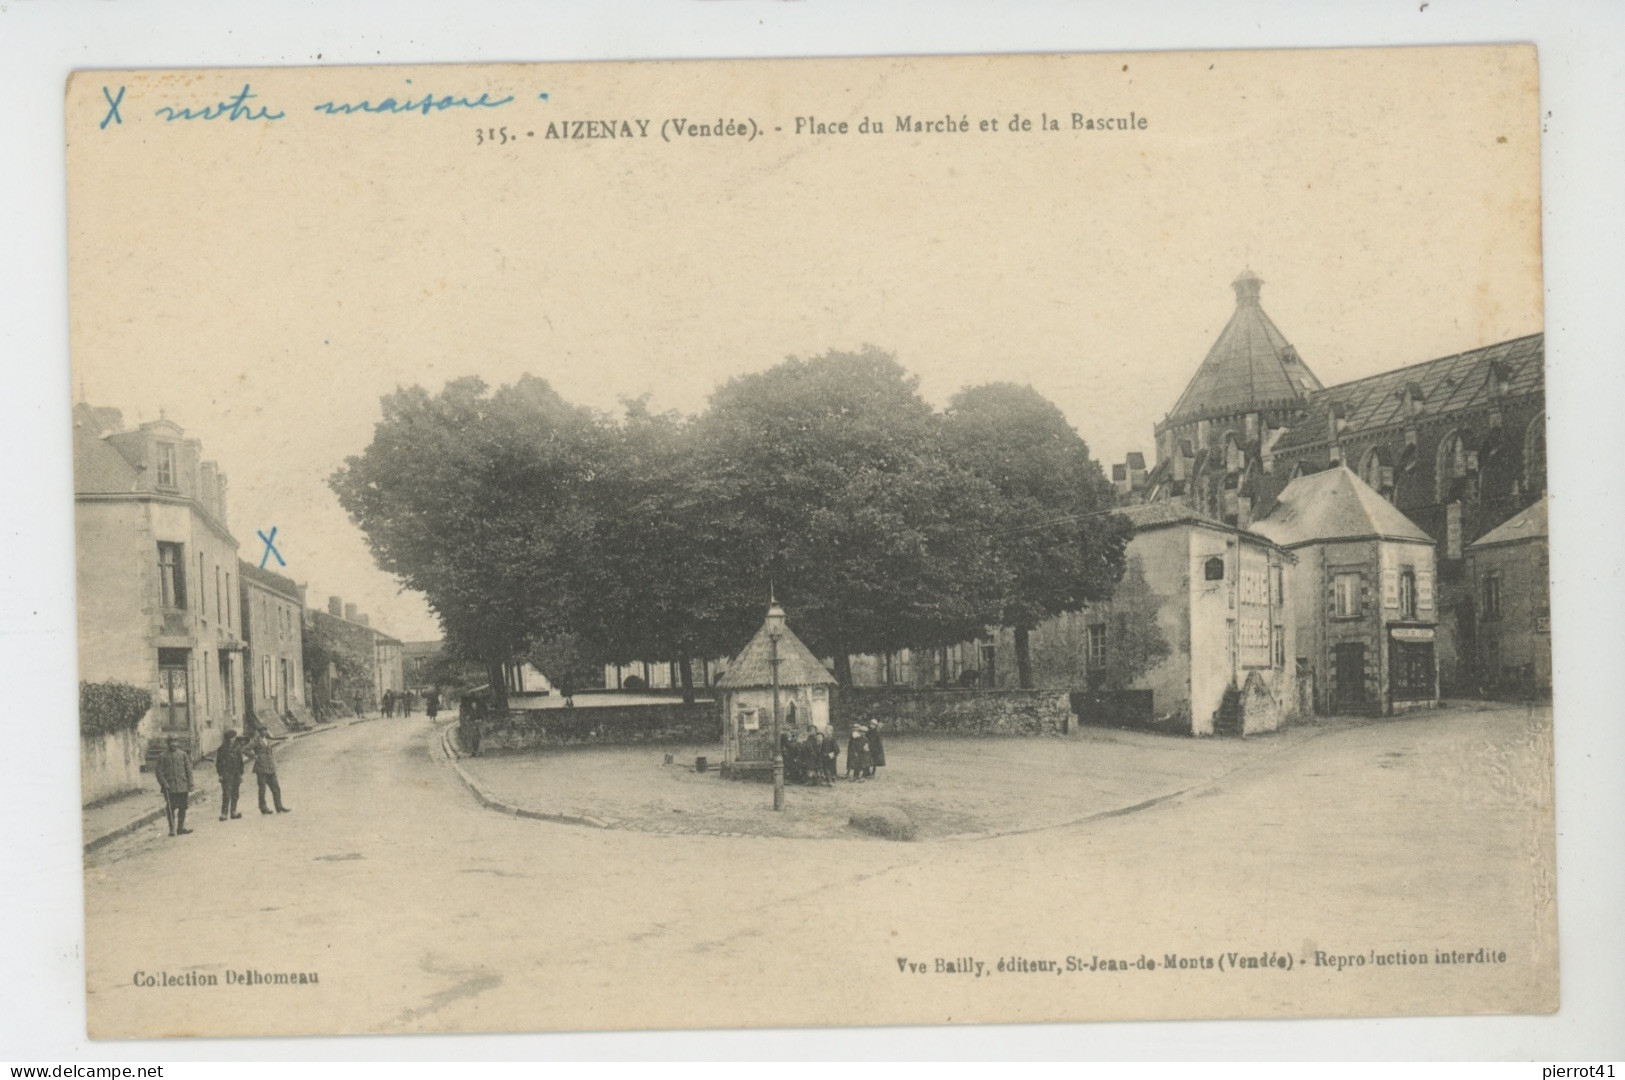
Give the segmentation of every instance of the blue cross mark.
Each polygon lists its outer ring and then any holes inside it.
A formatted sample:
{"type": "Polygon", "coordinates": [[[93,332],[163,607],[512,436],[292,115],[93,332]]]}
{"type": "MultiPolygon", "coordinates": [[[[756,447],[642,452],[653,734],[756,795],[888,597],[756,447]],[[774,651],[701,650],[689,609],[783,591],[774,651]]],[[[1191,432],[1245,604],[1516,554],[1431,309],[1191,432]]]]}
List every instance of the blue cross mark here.
{"type": "Polygon", "coordinates": [[[278,564],[285,567],[286,563],[274,543],[278,531],[278,527],[273,526],[268,537],[264,531],[257,531],[257,535],[266,545],[259,565],[262,570],[270,557],[275,556],[278,564]]]}
{"type": "Polygon", "coordinates": [[[112,95],[106,86],[102,86],[102,92],[109,106],[107,114],[101,122],[99,128],[105,130],[110,121],[122,125],[122,117],[119,110],[127,88],[121,85],[116,96],[112,95]]]}

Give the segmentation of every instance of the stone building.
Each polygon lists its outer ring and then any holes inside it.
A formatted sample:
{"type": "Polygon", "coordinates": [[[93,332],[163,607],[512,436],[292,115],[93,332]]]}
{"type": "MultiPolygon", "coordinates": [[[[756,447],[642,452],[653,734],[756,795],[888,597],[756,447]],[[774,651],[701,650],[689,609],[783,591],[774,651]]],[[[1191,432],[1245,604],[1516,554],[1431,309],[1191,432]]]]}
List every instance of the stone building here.
{"type": "Polygon", "coordinates": [[[306,683],[304,669],[305,589],[285,576],[244,561],[239,562],[241,618],[246,645],[244,689],[247,716],[280,735],[288,725],[307,726],[313,721],[305,704],[306,683]]]}
{"type": "Polygon", "coordinates": [[[1464,586],[1466,546],[1546,491],[1543,334],[1532,334],[1325,388],[1262,309],[1260,278],[1246,271],[1235,283],[1237,309],[1173,409],[1156,428],[1156,462],[1138,488],[1126,483],[1128,498],[1147,501],[1174,500],[1242,528],[1269,511],[1292,478],[1345,464],[1437,543],[1438,589],[1437,657],[1444,689],[1470,689],[1476,680],[1470,668],[1475,658],[1473,598],[1464,586]]]}
{"type": "Polygon", "coordinates": [[[1484,693],[1526,696],[1550,694],[1552,682],[1552,658],[1550,642],[1549,560],[1547,525],[1547,501],[1544,497],[1470,544],[1466,554],[1466,590],[1474,599],[1476,656],[1474,670],[1484,693]]]}
{"type": "Polygon", "coordinates": [[[155,705],[136,731],[146,757],[155,753],[162,738],[175,737],[196,757],[214,751],[225,728],[240,726],[244,706],[237,545],[227,525],[226,479],[213,461],[203,460],[200,443],[167,417],[125,429],[120,411],[79,403],[74,409],[74,447],[78,634],[81,678],[94,682],[117,680],[151,691],[155,705]]]}
{"type": "Polygon", "coordinates": [[[1296,660],[1302,678],[1310,681],[1315,706],[1320,712],[1388,714],[1412,707],[1438,704],[1435,542],[1346,466],[1296,477],[1283,489],[1271,512],[1252,527],[1296,556],[1285,583],[1298,630],[1296,660]]]}
{"type": "Polygon", "coordinates": [[[305,614],[307,701],[326,715],[361,714],[378,710],[386,688],[399,693],[406,687],[404,643],[372,627],[368,616],[338,596],[330,596],[326,610],[307,608],[305,614]]]}

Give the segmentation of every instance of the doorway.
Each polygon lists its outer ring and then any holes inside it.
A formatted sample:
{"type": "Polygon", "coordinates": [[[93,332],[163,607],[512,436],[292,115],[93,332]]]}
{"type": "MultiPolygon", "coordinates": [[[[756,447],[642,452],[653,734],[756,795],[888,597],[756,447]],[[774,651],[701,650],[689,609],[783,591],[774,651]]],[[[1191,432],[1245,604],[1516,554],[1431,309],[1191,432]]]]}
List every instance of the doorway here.
{"type": "Polygon", "coordinates": [[[159,649],[159,682],[157,703],[162,731],[166,734],[184,735],[190,739],[191,730],[189,662],[190,649],[159,649]]]}
{"type": "Polygon", "coordinates": [[[1365,647],[1363,643],[1354,642],[1334,645],[1334,674],[1333,701],[1335,710],[1362,709],[1367,703],[1365,671],[1365,647]]]}

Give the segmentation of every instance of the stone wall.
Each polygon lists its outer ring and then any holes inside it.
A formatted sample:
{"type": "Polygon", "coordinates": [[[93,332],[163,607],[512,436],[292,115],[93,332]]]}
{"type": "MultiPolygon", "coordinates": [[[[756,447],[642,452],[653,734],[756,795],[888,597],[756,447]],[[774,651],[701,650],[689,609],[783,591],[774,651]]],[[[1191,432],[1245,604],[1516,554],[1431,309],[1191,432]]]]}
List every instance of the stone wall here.
{"type": "Polygon", "coordinates": [[[1064,734],[1073,728],[1069,694],[1066,690],[959,690],[955,689],[867,688],[841,688],[835,692],[832,717],[837,732],[848,730],[854,725],[880,719],[883,733],[940,733],[985,736],[1028,736],[1064,734]]]}
{"type": "Polygon", "coordinates": [[[142,742],[134,728],[88,737],[81,736],[81,768],[82,804],[87,805],[123,793],[138,790],[144,786],[140,770],[142,762],[142,742]]]}
{"type": "Polygon", "coordinates": [[[722,742],[722,716],[717,702],[669,703],[516,711],[505,716],[487,717],[482,722],[481,753],[493,750],[524,750],[536,747],[582,744],[672,744],[710,746],[722,742]]]}

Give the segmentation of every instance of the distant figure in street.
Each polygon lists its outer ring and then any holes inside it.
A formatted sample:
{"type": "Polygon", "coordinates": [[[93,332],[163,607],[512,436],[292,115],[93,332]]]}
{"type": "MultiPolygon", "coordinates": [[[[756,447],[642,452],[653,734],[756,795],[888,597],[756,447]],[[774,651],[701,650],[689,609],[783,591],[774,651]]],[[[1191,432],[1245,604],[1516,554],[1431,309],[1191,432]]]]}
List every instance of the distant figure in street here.
{"type": "Polygon", "coordinates": [[[832,784],[838,775],[839,746],[832,727],[824,730],[822,734],[820,746],[823,771],[826,782],[832,784]]]}
{"type": "Polygon", "coordinates": [[[886,763],[884,747],[881,735],[881,724],[878,720],[869,724],[868,741],[870,763],[867,775],[872,778],[876,776],[876,767],[883,767],[886,763]]]}
{"type": "Polygon", "coordinates": [[[867,729],[861,724],[852,729],[847,750],[847,778],[855,782],[867,776],[870,768],[870,763],[867,739],[867,729]]]}
{"type": "Polygon", "coordinates": [[[191,760],[187,752],[179,748],[177,740],[172,737],[166,739],[165,748],[156,761],[154,771],[161,791],[164,795],[170,836],[189,834],[192,830],[185,828],[185,822],[192,782],[191,760]]]}
{"type": "Polygon", "coordinates": [[[573,677],[567,674],[560,678],[558,688],[563,700],[564,707],[573,708],[575,704],[573,699],[575,686],[573,677]]]}
{"type": "Polygon", "coordinates": [[[431,721],[435,720],[440,707],[440,694],[437,686],[430,689],[425,698],[425,707],[427,715],[431,721]]]}
{"type": "Polygon", "coordinates": [[[401,696],[403,716],[408,717],[412,715],[412,711],[415,701],[415,695],[409,688],[401,696]]]}
{"type": "Polygon", "coordinates": [[[242,817],[237,808],[241,782],[244,769],[244,753],[243,746],[234,730],[228,729],[223,732],[222,742],[216,753],[215,765],[221,788],[221,802],[220,821],[242,817]]]}
{"type": "Polygon", "coordinates": [[[386,689],[383,695],[382,702],[382,714],[384,718],[391,718],[393,714],[396,697],[395,692],[391,689],[386,689]]]}
{"type": "Polygon", "coordinates": [[[248,753],[253,763],[253,770],[257,779],[259,808],[262,814],[270,814],[274,811],[267,806],[266,795],[268,789],[272,795],[276,813],[292,812],[283,803],[274,756],[272,740],[266,728],[261,725],[248,747],[248,753]]]}

